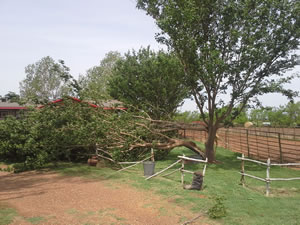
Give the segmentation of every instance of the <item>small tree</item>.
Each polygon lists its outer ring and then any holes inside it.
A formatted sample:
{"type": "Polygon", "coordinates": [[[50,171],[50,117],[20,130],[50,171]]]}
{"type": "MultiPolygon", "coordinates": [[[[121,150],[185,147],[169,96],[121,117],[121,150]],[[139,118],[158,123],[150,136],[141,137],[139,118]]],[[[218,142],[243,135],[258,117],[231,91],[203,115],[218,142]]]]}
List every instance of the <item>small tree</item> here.
{"type": "Polygon", "coordinates": [[[21,98],[35,103],[48,102],[49,100],[53,100],[70,93],[70,89],[62,76],[69,73],[69,69],[65,66],[63,61],[56,62],[49,56],[43,58],[34,64],[28,65],[25,69],[26,77],[20,84],[20,94],[21,98]]]}
{"type": "Polygon", "coordinates": [[[142,48],[137,52],[133,51],[126,54],[125,57],[117,62],[112,79],[109,84],[109,91],[111,96],[123,102],[128,103],[147,112],[153,119],[169,118],[173,115],[188,93],[183,81],[183,70],[177,58],[171,53],[170,54],[163,51],[154,52],[147,48],[142,48]]]}
{"type": "Polygon", "coordinates": [[[205,144],[207,157],[210,162],[215,161],[214,140],[221,123],[230,115],[234,107],[239,106],[240,111],[230,118],[234,119],[244,109],[249,101],[254,100],[256,96],[266,93],[280,92],[291,98],[298,93],[284,89],[283,84],[289,82],[294,76],[287,76],[285,72],[296,65],[298,57],[295,51],[299,47],[300,25],[299,0],[288,0],[284,1],[278,0],[245,1],[227,0],[186,0],[182,1],[172,0],[137,0],[137,6],[155,19],[157,24],[161,31],[156,37],[158,41],[165,44],[176,52],[184,68],[185,73],[184,78],[196,102],[202,116],[202,120],[206,123],[208,130],[208,137],[205,144]],[[230,100],[226,102],[222,99],[224,95],[230,95],[230,100]],[[209,113],[206,117],[206,108],[209,113]],[[225,111],[219,109],[226,107],[225,111]]]}

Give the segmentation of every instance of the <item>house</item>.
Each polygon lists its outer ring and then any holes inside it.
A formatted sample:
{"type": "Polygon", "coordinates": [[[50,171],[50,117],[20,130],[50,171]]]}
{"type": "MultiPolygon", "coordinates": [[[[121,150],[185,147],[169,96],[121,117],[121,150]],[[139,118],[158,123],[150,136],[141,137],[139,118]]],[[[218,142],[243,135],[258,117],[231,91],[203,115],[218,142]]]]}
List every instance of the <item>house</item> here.
{"type": "Polygon", "coordinates": [[[26,107],[22,106],[15,102],[0,101],[0,120],[4,119],[5,117],[10,115],[13,116],[18,117],[20,111],[26,109],[26,107]]]}

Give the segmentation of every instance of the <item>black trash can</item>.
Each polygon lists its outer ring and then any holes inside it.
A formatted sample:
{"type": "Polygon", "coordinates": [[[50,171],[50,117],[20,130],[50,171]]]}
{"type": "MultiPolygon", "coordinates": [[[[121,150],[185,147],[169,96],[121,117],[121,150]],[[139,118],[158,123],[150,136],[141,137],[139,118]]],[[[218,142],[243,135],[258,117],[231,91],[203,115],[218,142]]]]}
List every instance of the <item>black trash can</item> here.
{"type": "Polygon", "coordinates": [[[150,176],[154,174],[155,166],[155,162],[149,161],[145,161],[144,163],[143,161],[144,172],[144,176],[150,176]]]}

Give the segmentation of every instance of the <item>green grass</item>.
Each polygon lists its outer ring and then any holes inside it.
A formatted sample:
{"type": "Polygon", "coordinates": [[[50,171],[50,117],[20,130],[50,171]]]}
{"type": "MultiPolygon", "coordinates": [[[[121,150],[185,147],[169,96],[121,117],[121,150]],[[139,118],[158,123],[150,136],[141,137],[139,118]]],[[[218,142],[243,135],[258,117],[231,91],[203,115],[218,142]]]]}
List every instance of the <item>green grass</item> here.
{"type": "Polygon", "coordinates": [[[2,204],[0,204],[0,225],[7,225],[11,223],[16,216],[18,216],[17,211],[14,209],[2,204]]]}
{"type": "Polygon", "coordinates": [[[33,224],[38,224],[46,220],[44,219],[46,218],[40,217],[32,217],[28,218],[25,220],[33,224]]]}
{"type": "MultiPolygon", "coordinates": [[[[236,157],[241,155],[234,153],[220,147],[217,151],[217,160],[222,163],[216,164],[208,165],[204,182],[204,189],[200,191],[193,191],[183,190],[180,181],[180,173],[177,172],[167,177],[158,176],[145,182],[143,175],[142,164],[121,173],[116,173],[116,171],[109,168],[99,168],[91,167],[81,164],[64,164],[56,170],[66,175],[82,176],[88,178],[103,179],[108,180],[111,187],[118,188],[118,183],[127,183],[141,190],[150,190],[175,203],[188,208],[195,212],[201,212],[207,215],[207,211],[214,206],[216,197],[225,197],[224,203],[227,212],[227,216],[216,221],[222,224],[246,224],[244,225],[260,224],[265,225],[270,224],[287,225],[300,224],[300,181],[286,181],[288,182],[275,181],[271,183],[271,193],[270,197],[265,197],[265,183],[246,177],[246,187],[239,186],[240,180],[239,170],[241,162],[236,157]]],[[[157,161],[155,171],[159,171],[177,160],[177,155],[193,155],[193,153],[184,148],[177,148],[171,152],[166,160],[162,161],[157,161]]],[[[277,167],[271,167],[271,177],[300,177],[300,171],[277,167]]],[[[265,177],[266,171],[266,167],[249,162],[245,162],[245,172],[261,177],[265,177]]],[[[193,171],[202,170],[203,165],[195,164],[191,165],[186,165],[185,168],[193,171]]],[[[185,179],[185,183],[191,183],[192,179],[192,174],[186,174],[185,179]]],[[[174,169],[180,167],[179,163],[174,169]]],[[[162,215],[165,211],[161,210],[162,215]]]]}

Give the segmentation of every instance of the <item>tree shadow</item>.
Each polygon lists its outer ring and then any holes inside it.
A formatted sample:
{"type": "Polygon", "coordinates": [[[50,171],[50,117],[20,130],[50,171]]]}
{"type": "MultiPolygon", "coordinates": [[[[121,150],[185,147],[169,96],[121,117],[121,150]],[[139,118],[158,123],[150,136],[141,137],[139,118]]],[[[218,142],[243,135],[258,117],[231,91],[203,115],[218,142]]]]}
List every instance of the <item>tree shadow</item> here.
{"type": "Polygon", "coordinates": [[[84,183],[95,182],[95,180],[89,179],[84,179],[81,177],[71,177],[63,176],[54,171],[30,171],[16,174],[12,173],[0,172],[0,201],[22,198],[30,196],[35,196],[44,194],[49,191],[54,189],[58,190],[62,188],[58,186],[49,186],[49,184],[58,183],[66,180],[67,178],[68,183],[72,183],[77,184],[84,183]]]}

